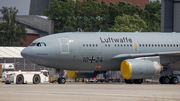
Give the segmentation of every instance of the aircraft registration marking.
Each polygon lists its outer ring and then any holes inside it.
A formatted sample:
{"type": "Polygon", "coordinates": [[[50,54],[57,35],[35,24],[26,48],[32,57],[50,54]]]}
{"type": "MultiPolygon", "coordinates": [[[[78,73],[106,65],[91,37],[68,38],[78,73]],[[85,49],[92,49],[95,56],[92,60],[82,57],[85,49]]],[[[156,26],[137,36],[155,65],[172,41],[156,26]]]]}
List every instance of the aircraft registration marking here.
{"type": "Polygon", "coordinates": [[[87,57],[83,57],[83,62],[87,63],[87,62],[91,63],[96,62],[96,63],[101,62],[103,62],[103,58],[101,57],[96,57],[96,58],[92,56],[91,58],[87,57]]]}

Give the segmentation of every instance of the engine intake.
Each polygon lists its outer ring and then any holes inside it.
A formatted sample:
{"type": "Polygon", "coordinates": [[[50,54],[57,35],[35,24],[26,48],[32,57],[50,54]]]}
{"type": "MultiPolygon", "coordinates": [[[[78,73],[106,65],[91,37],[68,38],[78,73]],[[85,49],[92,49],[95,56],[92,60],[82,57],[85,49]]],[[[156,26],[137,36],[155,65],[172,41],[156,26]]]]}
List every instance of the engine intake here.
{"type": "Polygon", "coordinates": [[[140,79],[152,77],[152,75],[156,74],[160,74],[163,70],[163,68],[160,63],[156,62],[157,61],[153,62],[149,60],[145,60],[133,59],[126,59],[128,60],[124,60],[121,64],[121,67],[120,68],[122,76],[126,79],[140,79]]]}

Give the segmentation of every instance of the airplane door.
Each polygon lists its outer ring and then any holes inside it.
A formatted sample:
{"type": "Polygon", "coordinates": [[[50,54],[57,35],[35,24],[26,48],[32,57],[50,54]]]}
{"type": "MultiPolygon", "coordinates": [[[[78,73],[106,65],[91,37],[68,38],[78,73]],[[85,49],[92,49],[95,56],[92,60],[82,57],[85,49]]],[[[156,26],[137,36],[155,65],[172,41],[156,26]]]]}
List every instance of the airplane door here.
{"type": "Polygon", "coordinates": [[[60,54],[70,54],[69,51],[69,45],[68,38],[59,38],[60,48],[60,54]]]}
{"type": "Polygon", "coordinates": [[[138,53],[139,51],[139,44],[136,42],[134,42],[133,45],[133,51],[134,53],[138,53]]]}

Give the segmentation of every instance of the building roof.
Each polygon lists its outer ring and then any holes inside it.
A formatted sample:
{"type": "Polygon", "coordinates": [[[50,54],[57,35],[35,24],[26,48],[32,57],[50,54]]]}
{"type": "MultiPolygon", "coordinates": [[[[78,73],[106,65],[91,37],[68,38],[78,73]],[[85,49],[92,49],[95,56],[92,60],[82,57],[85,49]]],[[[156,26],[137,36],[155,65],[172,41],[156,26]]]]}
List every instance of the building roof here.
{"type": "Polygon", "coordinates": [[[21,55],[21,51],[26,47],[0,47],[0,58],[23,58],[21,55]]]}

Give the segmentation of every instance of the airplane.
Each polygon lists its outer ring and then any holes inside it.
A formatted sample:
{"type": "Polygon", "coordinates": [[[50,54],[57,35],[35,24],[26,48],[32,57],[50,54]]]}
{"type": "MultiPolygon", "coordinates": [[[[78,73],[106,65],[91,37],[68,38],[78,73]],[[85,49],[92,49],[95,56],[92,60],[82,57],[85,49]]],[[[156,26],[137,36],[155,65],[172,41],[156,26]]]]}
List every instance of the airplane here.
{"type": "MultiPolygon", "coordinates": [[[[67,70],[68,77],[75,78],[87,78],[94,77],[101,73],[106,73],[106,71],[115,70],[120,70],[123,77],[124,77],[126,84],[141,84],[143,81],[143,79],[150,78],[154,75],[162,74],[158,81],[162,84],[178,84],[178,78],[173,75],[172,71],[180,70],[180,39],[179,41],[180,35],[179,33],[165,33],[153,32],[155,33],[147,32],[143,32],[139,33],[135,32],[67,32],[65,33],[59,33],[46,36],[37,39],[32,42],[29,46],[22,50],[21,55],[26,59],[36,64],[52,68],[54,68],[58,71],[63,70],[67,70]]],[[[59,76],[58,81],[59,84],[63,84],[67,81],[63,76],[59,76]]]]}

